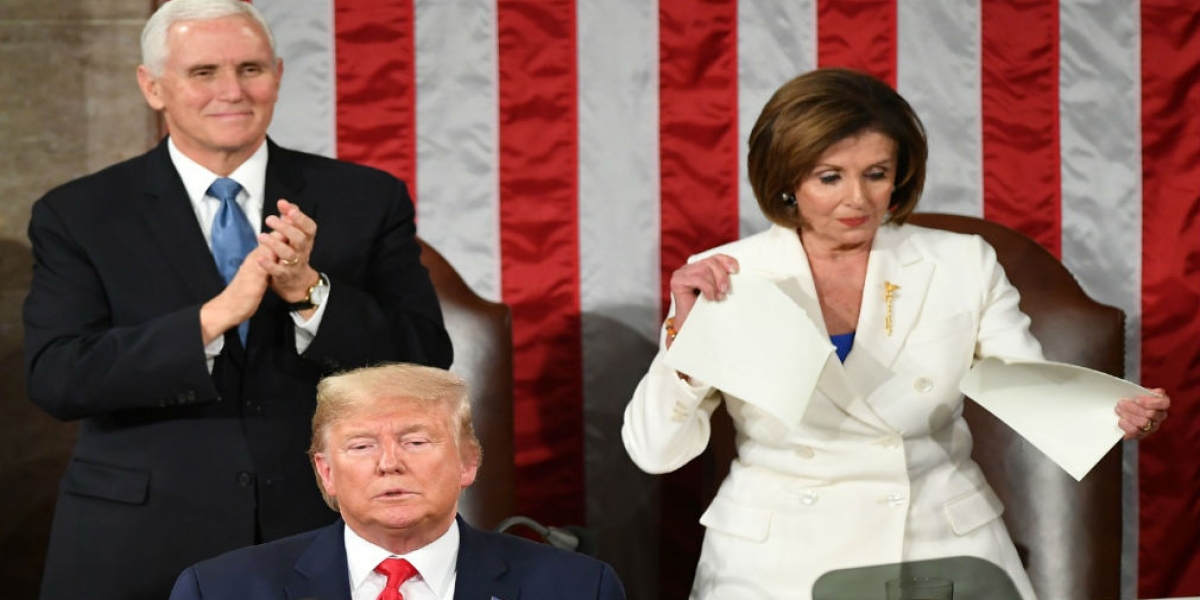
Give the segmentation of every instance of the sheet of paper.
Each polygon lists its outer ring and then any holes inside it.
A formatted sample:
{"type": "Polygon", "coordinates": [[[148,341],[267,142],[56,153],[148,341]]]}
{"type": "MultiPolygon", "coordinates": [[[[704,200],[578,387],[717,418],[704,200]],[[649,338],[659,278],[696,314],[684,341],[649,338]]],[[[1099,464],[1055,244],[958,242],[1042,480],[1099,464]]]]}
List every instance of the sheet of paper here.
{"type": "Polygon", "coordinates": [[[769,413],[790,425],[800,421],[823,369],[834,353],[834,346],[820,331],[805,311],[768,279],[748,273],[731,275],[730,292],[723,301],[698,300],[664,358],[667,365],[735,396],[769,413]]]}
{"type": "Polygon", "coordinates": [[[1069,364],[1045,361],[1006,361],[996,358],[987,358],[977,363],[960,382],[960,390],[1002,420],[1076,479],[1081,480],[1123,435],[1114,408],[1119,399],[1151,394],[1145,388],[1101,372],[1069,364]]]}

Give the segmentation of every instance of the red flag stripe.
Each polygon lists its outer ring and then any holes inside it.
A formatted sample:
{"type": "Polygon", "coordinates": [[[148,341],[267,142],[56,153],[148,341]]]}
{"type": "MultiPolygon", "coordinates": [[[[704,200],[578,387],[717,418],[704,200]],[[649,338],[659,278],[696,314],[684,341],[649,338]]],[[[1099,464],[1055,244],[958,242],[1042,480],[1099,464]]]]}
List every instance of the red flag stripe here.
{"type": "Polygon", "coordinates": [[[499,167],[502,298],[512,308],[514,348],[514,403],[518,509],[550,523],[580,523],[584,517],[582,374],[579,283],[577,79],[575,6],[572,0],[502,0],[497,4],[499,97],[499,167]]]}
{"type": "Polygon", "coordinates": [[[669,301],[667,290],[671,272],[683,264],[689,255],[738,238],[738,151],[737,7],[735,2],[706,2],[702,0],[661,0],[659,4],[659,74],[661,221],[661,269],[664,303],[669,301]]]}
{"type": "Polygon", "coordinates": [[[984,217],[1027,234],[1061,258],[1061,170],[1059,148],[1059,9],[1057,0],[984,0],[982,4],[981,65],[984,193],[984,217]]]}
{"type": "Polygon", "coordinates": [[[382,169],[406,181],[411,195],[416,196],[415,139],[415,74],[412,0],[335,0],[334,17],[337,99],[337,155],[341,158],[382,169]]]}
{"type": "Polygon", "coordinates": [[[1194,459],[1200,444],[1200,311],[1200,280],[1196,276],[1200,252],[1200,92],[1200,4],[1163,0],[1143,0],[1141,4],[1142,42],[1141,46],[1143,183],[1142,206],[1142,313],[1141,376],[1148,385],[1168,385],[1174,403],[1161,431],[1139,447],[1139,482],[1140,524],[1138,597],[1193,596],[1200,592],[1200,538],[1195,533],[1195,524],[1200,522],[1200,462],[1194,459]]]}
{"type": "Polygon", "coordinates": [[[852,2],[833,0],[818,0],[817,7],[818,26],[818,67],[836,66],[852,68],[864,71],[882,79],[895,87],[897,79],[897,12],[895,0],[859,0],[852,2]]]}
{"type": "MultiPolygon", "coordinates": [[[[671,272],[681,266],[691,254],[738,238],[738,107],[737,6],[735,2],[706,2],[702,0],[659,0],[659,86],[661,218],[661,278],[664,306],[669,302],[668,288],[671,272]]],[[[660,569],[662,573],[690,573],[698,562],[701,531],[695,526],[704,508],[705,499],[696,496],[703,474],[697,462],[662,478],[660,569]]],[[[669,577],[662,582],[659,598],[686,598],[689,577],[669,577]]]]}

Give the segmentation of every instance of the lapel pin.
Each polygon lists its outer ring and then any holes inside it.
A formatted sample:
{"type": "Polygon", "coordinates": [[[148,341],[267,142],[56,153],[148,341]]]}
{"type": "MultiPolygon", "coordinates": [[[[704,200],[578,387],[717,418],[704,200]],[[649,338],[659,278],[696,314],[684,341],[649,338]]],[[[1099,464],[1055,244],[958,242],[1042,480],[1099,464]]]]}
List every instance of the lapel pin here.
{"type": "Polygon", "coordinates": [[[893,328],[893,301],[895,292],[901,287],[888,281],[884,281],[885,318],[884,328],[889,338],[892,334],[893,328]]]}

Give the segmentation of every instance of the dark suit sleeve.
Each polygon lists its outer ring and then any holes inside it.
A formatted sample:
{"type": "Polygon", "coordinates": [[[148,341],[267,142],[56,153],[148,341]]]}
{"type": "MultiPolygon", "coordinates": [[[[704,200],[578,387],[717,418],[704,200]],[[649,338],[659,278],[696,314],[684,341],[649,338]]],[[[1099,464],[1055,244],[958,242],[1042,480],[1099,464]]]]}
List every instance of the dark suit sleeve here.
{"type": "Polygon", "coordinates": [[[114,286],[73,236],[72,226],[79,227],[78,219],[71,220],[56,212],[56,205],[43,200],[34,205],[29,231],[34,257],[34,271],[30,292],[24,305],[25,349],[27,388],[30,399],[58,419],[73,419],[125,409],[170,406],[216,399],[218,394],[206,367],[200,329],[198,304],[178,307],[138,322],[115,323],[112,304],[130,304],[124,296],[152,294],[156,282],[127,280],[114,286]]]}
{"type": "Polygon", "coordinates": [[[612,568],[608,565],[604,563],[597,594],[597,600],[625,600],[626,596],[621,583],[612,568]]]}
{"type": "Polygon", "coordinates": [[[170,595],[169,600],[200,600],[204,597],[201,592],[194,567],[190,567],[183,572],[177,580],[170,595]]]}
{"type": "Polygon", "coordinates": [[[317,334],[302,356],[332,370],[351,368],[387,361],[411,362],[448,368],[453,359],[450,339],[445,329],[439,303],[428,273],[420,261],[420,248],[415,238],[416,233],[414,206],[402,182],[388,176],[390,182],[382,218],[376,223],[359,223],[360,231],[324,231],[320,216],[316,217],[318,224],[317,245],[338,244],[338,236],[355,235],[372,235],[373,239],[362,270],[360,264],[329,269],[318,261],[336,252],[322,252],[314,256],[313,265],[330,277],[332,287],[328,305],[317,334]],[[342,276],[340,272],[353,273],[357,276],[342,276]]]}

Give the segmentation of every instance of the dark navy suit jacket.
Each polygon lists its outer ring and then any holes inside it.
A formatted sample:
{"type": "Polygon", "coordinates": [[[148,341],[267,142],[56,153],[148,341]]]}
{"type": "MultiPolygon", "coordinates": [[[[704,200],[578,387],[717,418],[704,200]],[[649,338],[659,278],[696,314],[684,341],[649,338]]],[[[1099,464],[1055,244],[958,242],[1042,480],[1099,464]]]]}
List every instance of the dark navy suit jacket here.
{"type": "MultiPolygon", "coordinates": [[[[169,600],[350,600],[350,587],[344,539],[343,524],[340,520],[333,525],[278,541],[237,550],[198,564],[182,572],[169,600]]],[[[609,565],[592,558],[506,534],[482,531],[473,528],[459,517],[460,540],[454,600],[623,600],[625,596],[622,585],[609,565]]]]}
{"type": "Polygon", "coordinates": [[[278,539],[330,523],[335,517],[321,499],[307,455],[317,381],[330,372],[385,361],[406,361],[448,367],[452,356],[438,301],[415,239],[414,209],[402,182],[382,171],[269,145],[263,215],[277,214],[276,200],[284,197],[319,223],[310,263],[330,277],[332,288],[318,334],[303,354],[296,354],[294,325],[284,302],[269,290],[252,319],[245,349],[232,328],[212,373],[207,370],[199,320],[200,306],[220,292],[224,286],[165,141],[150,152],[54,189],[34,205],[29,232],[36,263],[24,314],[28,397],[58,419],[79,421],[78,441],[60,487],[42,592],[43,599],[163,600],[179,573],[190,564],[260,541],[278,539]]]}

